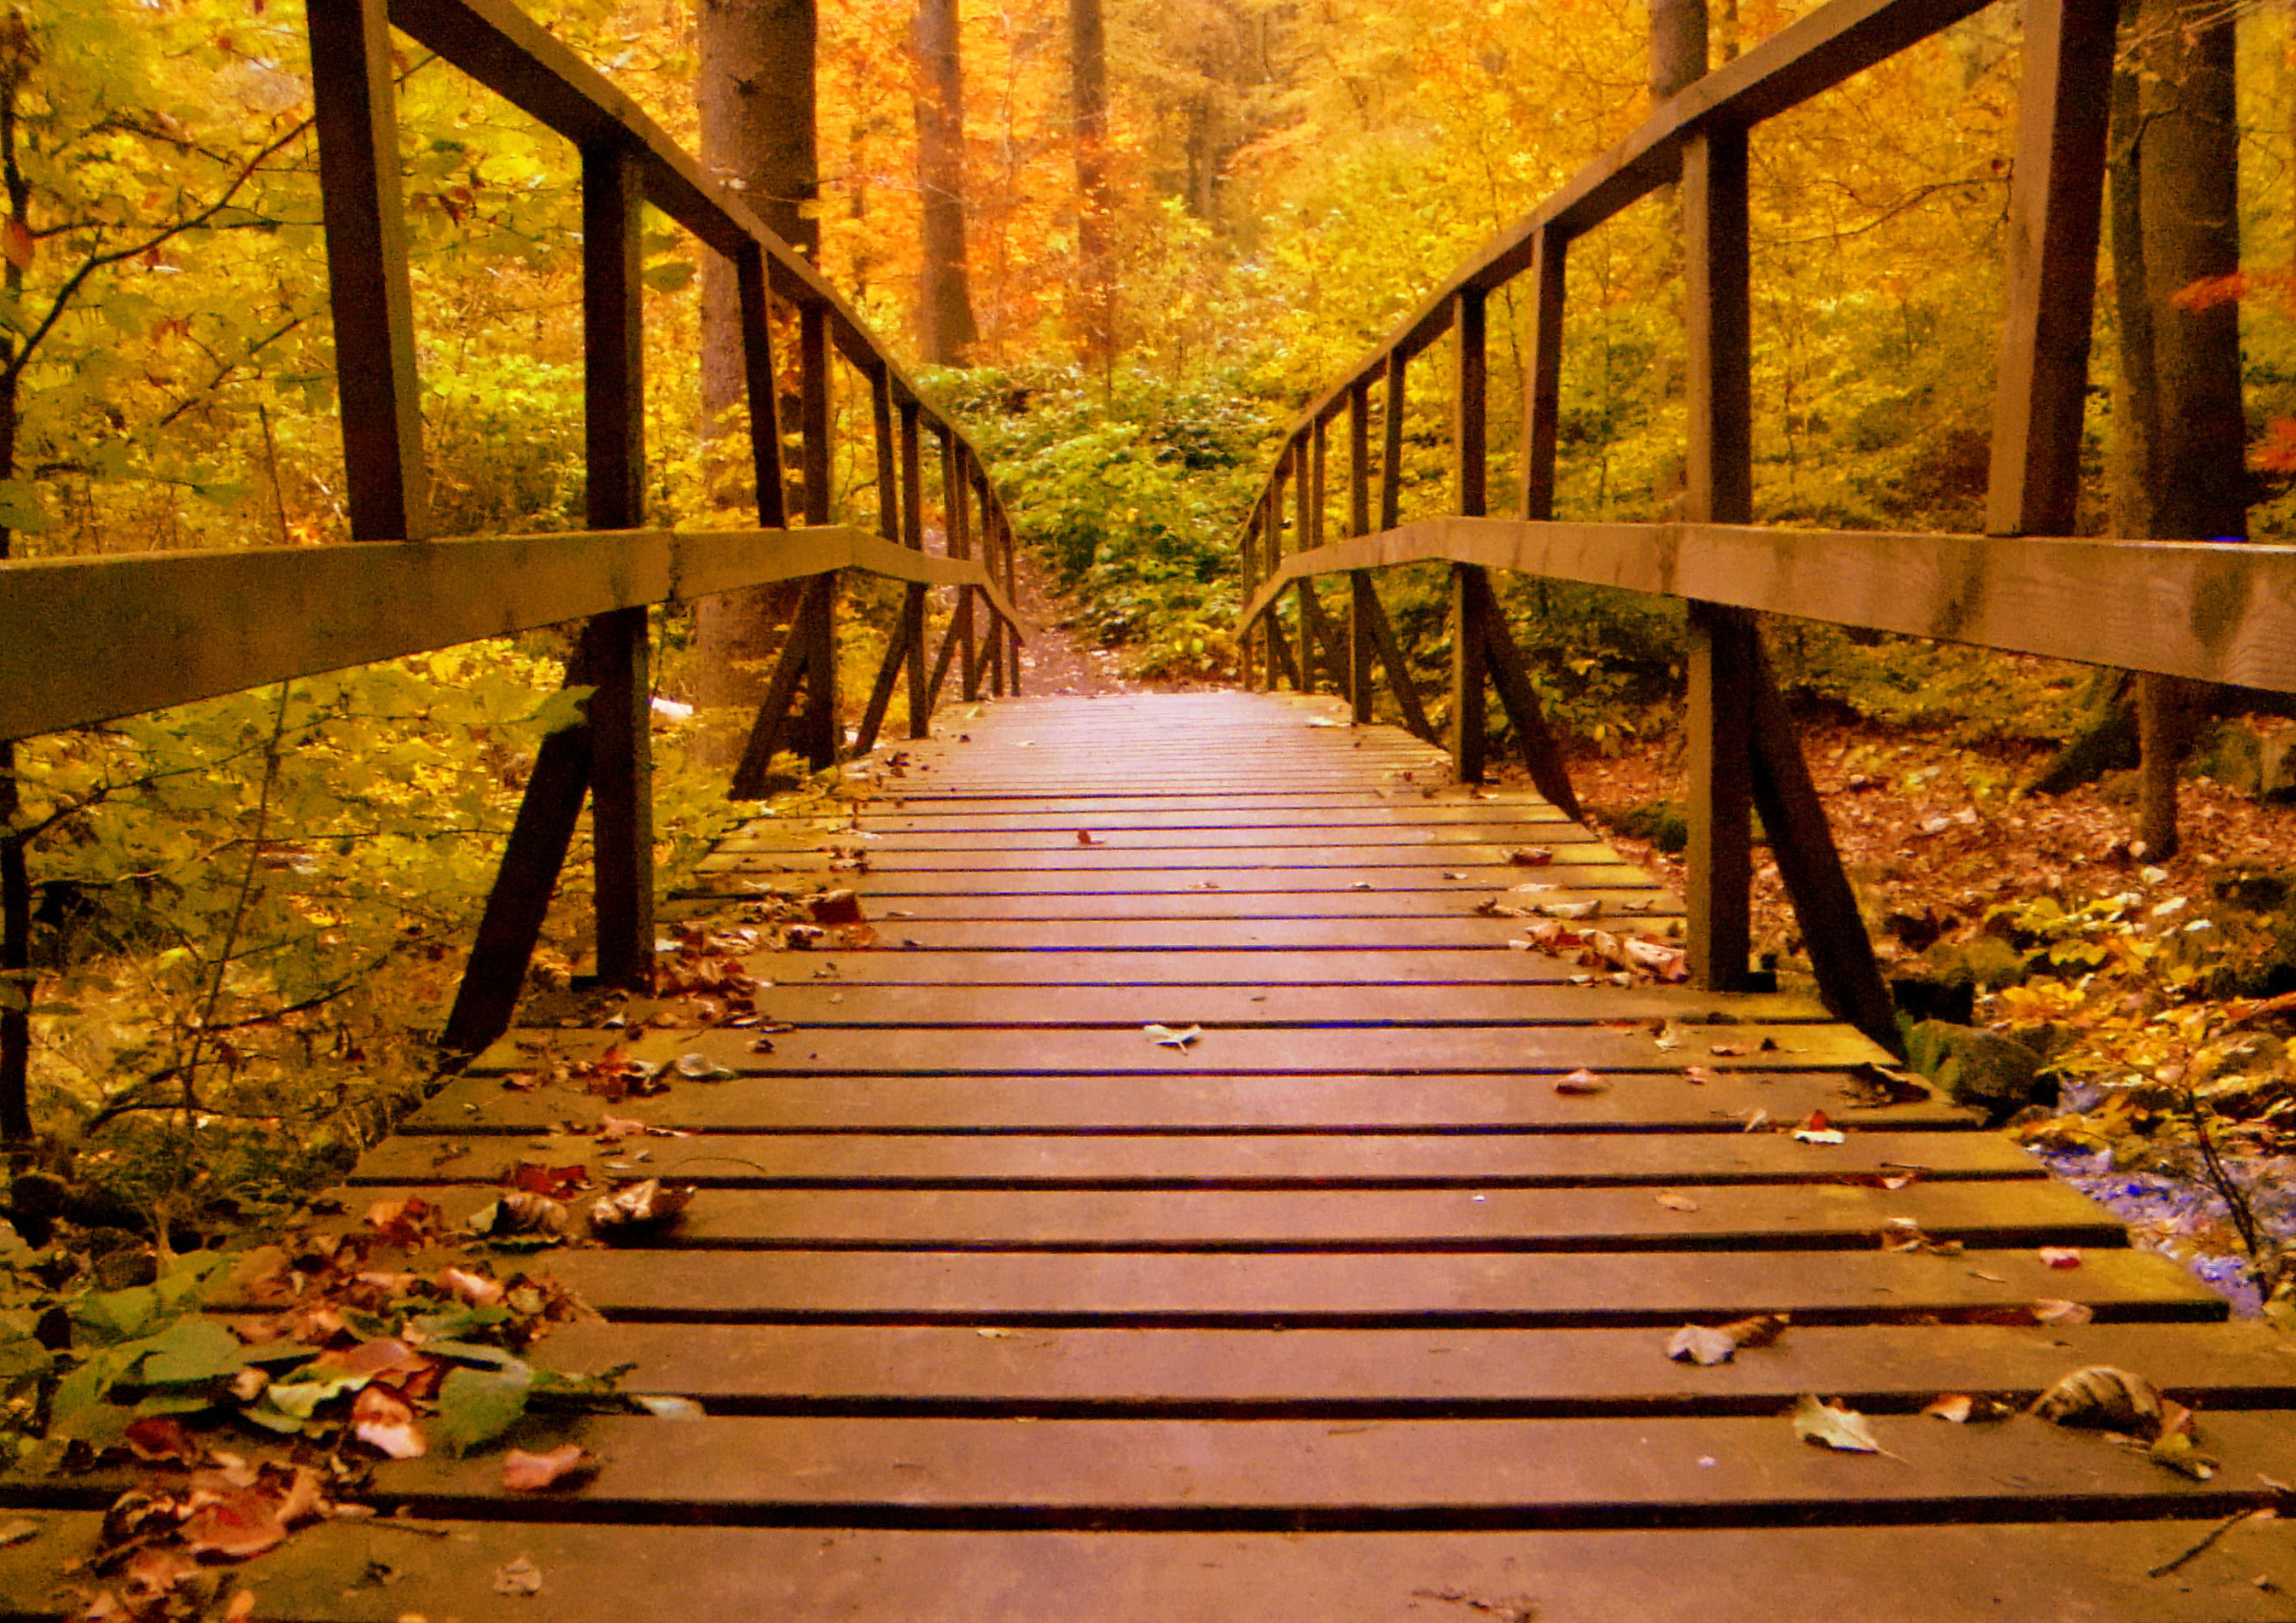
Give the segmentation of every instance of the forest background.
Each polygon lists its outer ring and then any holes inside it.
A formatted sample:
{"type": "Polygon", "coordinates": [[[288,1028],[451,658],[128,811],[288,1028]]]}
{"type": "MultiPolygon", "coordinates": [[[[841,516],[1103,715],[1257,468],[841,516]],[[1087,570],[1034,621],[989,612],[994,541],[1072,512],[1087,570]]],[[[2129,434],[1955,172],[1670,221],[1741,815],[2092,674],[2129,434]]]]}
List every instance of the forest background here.
{"type": "MultiPolygon", "coordinates": [[[[1283,423],[1465,254],[1648,114],[1650,19],[1641,0],[1102,0],[1105,127],[1081,119],[1068,0],[931,0],[962,69],[955,101],[918,44],[919,0],[847,0],[816,21],[817,194],[789,201],[826,275],[966,417],[1049,575],[1142,676],[1205,680],[1232,669],[1235,532],[1283,423]],[[959,196],[965,321],[948,317],[947,213],[959,196]]],[[[0,1020],[28,1034],[37,1164],[127,1228],[256,1215],[342,1165],[436,1070],[428,1045],[538,736],[562,720],[560,646],[545,636],[463,648],[24,743],[1,816],[0,898],[26,926],[0,955],[0,1020]]],[[[346,539],[303,16],[275,0],[30,0],[0,29],[0,532],[17,558],[346,539]]],[[[1754,143],[1756,509],[1767,522],[1980,529],[2020,35],[2014,8],[1999,4],[1764,127],[1754,143]]],[[[400,121],[436,530],[444,535],[575,528],[582,509],[578,168],[565,143],[402,41],[400,121]]],[[[1657,517],[1678,494],[1683,422],[1677,241],[1663,195],[1573,245],[1557,512],[1564,517],[1657,517]]],[[[2296,336],[2286,305],[2296,104],[2289,7],[2227,8],[2239,37],[2239,242],[2257,292],[2237,303],[2256,485],[2248,534],[2286,540],[2296,521],[2275,423],[2296,415],[2296,336]]],[[[2076,733],[2090,693],[2078,672],[1792,627],[1780,651],[1799,697],[1851,721],[1930,730],[2014,760],[2076,733]]],[[[1623,598],[1518,584],[1508,604],[1549,705],[1583,750],[1660,742],[1680,676],[1675,611],[1623,598]]],[[[657,218],[647,240],[650,516],[660,524],[747,522],[723,428],[704,425],[702,252],[657,218]]],[[[697,14],[664,0],[542,0],[531,9],[690,148],[701,145],[697,14]]],[[[673,875],[728,815],[712,774],[678,771],[681,747],[707,750],[707,715],[662,731],[661,872],[673,875]]],[[[1439,510],[1448,477],[1445,365],[1414,370],[1405,511],[1439,510]]],[[[2110,286],[2101,301],[2085,531],[2107,529],[2117,355],[2110,286]]],[[[1508,490],[1524,316],[1510,292],[1493,307],[1494,489],[1508,490]]],[[[1430,674],[1447,658],[1440,590],[1406,578],[1390,607],[1430,674]]],[[[1795,6],[1717,0],[1709,49],[1716,63],[1793,20],[1795,6]]],[[[717,699],[689,618],[662,621],[666,697],[717,699]]],[[[562,980],[581,966],[571,885],[542,965],[562,980]]],[[[840,508],[867,512],[874,477],[865,448],[834,469],[840,508]]],[[[2026,933],[2040,953],[2079,932],[2026,933]]]]}

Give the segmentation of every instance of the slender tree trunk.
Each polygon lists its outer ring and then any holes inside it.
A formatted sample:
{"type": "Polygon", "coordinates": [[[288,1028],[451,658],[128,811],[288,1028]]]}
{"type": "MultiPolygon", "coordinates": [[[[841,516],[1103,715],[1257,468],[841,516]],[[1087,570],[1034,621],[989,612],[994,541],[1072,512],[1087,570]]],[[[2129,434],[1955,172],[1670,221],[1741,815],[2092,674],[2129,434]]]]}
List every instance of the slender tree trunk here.
{"type": "MultiPolygon", "coordinates": [[[[12,830],[21,808],[16,770],[16,743],[0,741],[0,1143],[28,1143],[33,1134],[29,1102],[29,1012],[33,985],[30,971],[31,897],[26,839],[12,830]]],[[[8,220],[28,229],[30,187],[18,158],[18,91],[29,62],[20,34],[0,68],[0,188],[4,188],[8,220]]],[[[15,476],[20,422],[19,350],[12,336],[0,336],[0,480],[15,476]]],[[[12,302],[21,295],[23,269],[11,258],[0,271],[0,279],[12,302]]],[[[0,523],[0,561],[12,553],[12,528],[0,523]]]]}
{"type": "MultiPolygon", "coordinates": [[[[2135,53],[2140,83],[2134,170],[2152,404],[2144,461],[2152,476],[2145,534],[2166,540],[2244,537],[2249,495],[2236,305],[2227,300],[2194,309],[2178,297],[2196,282],[2235,272],[2239,262],[2234,25],[2232,13],[2210,0],[2138,0],[2135,53]]],[[[2139,836],[2154,861],[2177,848],[2177,779],[2205,705],[2205,689],[2184,680],[2147,676],[2138,683],[2141,751],[2139,836]]]]}
{"type": "Polygon", "coordinates": [[[918,0],[914,37],[921,76],[916,104],[919,181],[922,201],[922,266],[917,322],[920,351],[928,363],[962,365],[979,336],[966,273],[964,182],[964,121],[957,0],[918,0]]]}
{"type": "MultiPolygon", "coordinates": [[[[816,26],[815,0],[701,0],[699,15],[697,92],[702,167],[734,187],[769,228],[810,257],[818,254],[819,228],[810,211],[819,192],[815,86],[816,26]]],[[[729,261],[706,254],[701,287],[701,375],[705,475],[714,504],[754,509],[753,464],[725,425],[742,415],[747,395],[735,274],[729,261]]],[[[797,586],[793,584],[703,598],[696,609],[695,696],[706,706],[754,705],[763,695],[766,666],[779,647],[775,627],[793,613],[797,586]]]]}
{"type": "Polygon", "coordinates": [[[1070,87],[1074,129],[1078,221],[1080,338],[1081,359],[1107,381],[1114,354],[1114,283],[1106,170],[1108,108],[1103,0],[1070,0],[1070,87]]]}
{"type": "Polygon", "coordinates": [[[1708,18],[1705,0],[1650,0],[1649,37],[1650,91],[1653,107],[1660,105],[1708,72],[1708,18]]]}

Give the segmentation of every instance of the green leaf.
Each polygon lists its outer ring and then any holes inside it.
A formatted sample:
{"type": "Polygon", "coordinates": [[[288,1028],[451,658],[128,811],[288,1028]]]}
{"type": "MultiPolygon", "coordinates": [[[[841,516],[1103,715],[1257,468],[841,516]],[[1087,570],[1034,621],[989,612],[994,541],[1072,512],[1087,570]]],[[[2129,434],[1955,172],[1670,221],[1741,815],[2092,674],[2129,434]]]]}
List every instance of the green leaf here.
{"type": "Polygon", "coordinates": [[[576,684],[561,688],[547,698],[527,719],[545,734],[586,722],[586,703],[596,691],[594,685],[576,684]]]}
{"type": "Polygon", "coordinates": [[[232,1376],[247,1363],[246,1350],[237,1338],[226,1325],[200,1315],[190,1315],[176,1321],[159,1334],[116,1350],[121,1355],[134,1353],[135,1362],[126,1368],[120,1380],[141,1386],[160,1387],[197,1384],[232,1376]]]}
{"type": "Polygon", "coordinates": [[[514,1361],[496,1371],[463,1367],[449,1372],[438,1394],[438,1430],[451,1452],[462,1456],[502,1437],[524,1415],[533,1382],[533,1370],[522,1362],[514,1361]]]}
{"type": "Polygon", "coordinates": [[[99,1347],[108,1347],[147,1335],[163,1314],[160,1294],[155,1286],[137,1286],[118,1291],[92,1293],[73,1305],[70,1313],[77,1335],[99,1347]]]}

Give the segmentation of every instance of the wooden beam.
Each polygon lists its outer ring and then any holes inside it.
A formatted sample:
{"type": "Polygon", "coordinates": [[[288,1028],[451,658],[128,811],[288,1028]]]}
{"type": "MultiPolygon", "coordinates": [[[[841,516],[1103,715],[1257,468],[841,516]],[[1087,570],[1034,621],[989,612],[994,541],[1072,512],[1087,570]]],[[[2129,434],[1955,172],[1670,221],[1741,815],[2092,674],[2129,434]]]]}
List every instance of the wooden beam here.
{"type": "Polygon", "coordinates": [[[876,480],[879,533],[888,540],[900,541],[902,536],[898,478],[894,427],[894,409],[889,370],[880,367],[870,379],[876,480]]]}
{"type": "Polygon", "coordinates": [[[1533,237],[1530,341],[1524,365],[1524,397],[1520,463],[1520,514],[1525,520],[1542,521],[1554,518],[1554,486],[1560,411],[1560,379],[1564,324],[1568,240],[1557,230],[1542,226],[1533,237]]]}
{"type": "MultiPolygon", "coordinates": [[[[644,523],[645,473],[642,233],[644,198],[641,173],[633,155],[619,145],[585,147],[583,153],[583,281],[587,525],[593,530],[628,530],[644,523]]],[[[595,688],[589,705],[597,973],[604,984],[636,991],[651,989],[654,937],[648,610],[636,606],[594,617],[583,632],[584,664],[595,688]]]]}
{"type": "Polygon", "coordinates": [[[1472,587],[1476,566],[1454,564],[1450,573],[1450,622],[1452,629],[1452,653],[1449,699],[1448,747],[1456,777],[1462,783],[1480,783],[1487,776],[1487,732],[1485,710],[1485,640],[1481,626],[1482,602],[1472,587]]]}
{"type": "Polygon", "coordinates": [[[909,660],[911,627],[906,613],[898,616],[884,655],[878,670],[858,727],[853,752],[857,756],[866,755],[874,749],[893,691],[909,660]]]}
{"type": "Polygon", "coordinates": [[[1526,768],[1538,793],[1576,820],[1581,814],[1563,754],[1546,721],[1543,709],[1487,573],[1477,566],[1455,566],[1472,574],[1471,587],[1482,602],[1479,619],[1483,631],[1485,668],[1512,725],[1526,768]]]}
{"type": "Polygon", "coordinates": [[[1892,1052],[1902,1052],[1892,996],[1880,968],[1829,824],[1766,657],[1757,643],[1752,669],[1753,717],[1752,795],[1810,957],[1820,996],[1828,1010],[1892,1052]]]}
{"type": "Polygon", "coordinates": [[[2025,0],[2017,143],[2009,202],[2004,326],[1999,352],[1987,517],[1988,530],[2000,535],[2065,534],[2075,529],[2098,242],[2105,176],[2108,112],[2118,9],[2115,0],[2025,0]]]}
{"type": "Polygon", "coordinates": [[[831,365],[827,341],[828,311],[820,304],[800,306],[800,354],[802,448],[803,509],[807,524],[820,525],[832,522],[831,365]]]}
{"type": "Polygon", "coordinates": [[[1751,946],[1752,694],[1758,645],[1752,620],[1742,610],[1693,601],[1688,618],[1688,689],[1685,718],[1689,787],[1685,812],[1688,824],[1686,932],[1691,983],[1702,990],[1735,991],[1748,987],[1751,946]]]}
{"type": "Polygon", "coordinates": [[[805,754],[810,767],[818,772],[840,759],[842,743],[835,627],[838,576],[829,573],[815,578],[800,604],[790,635],[805,643],[805,702],[792,745],[805,754]]]}
{"type": "MultiPolygon", "coordinates": [[[[1372,642],[1388,677],[1390,689],[1397,700],[1406,729],[1431,744],[1440,746],[1441,742],[1423,707],[1407,658],[1374,589],[1364,602],[1365,619],[1372,642]]],[[[1350,577],[1370,582],[1367,570],[1350,577]]]]}
{"type": "MultiPolygon", "coordinates": [[[[1300,672],[1306,685],[1300,691],[1314,693],[1319,652],[1324,647],[1329,629],[1324,625],[1312,580],[1301,580],[1297,587],[1300,672]]],[[[1293,506],[1292,531],[1296,548],[1304,550],[1313,546],[1312,500],[1314,483],[1310,464],[1309,433],[1304,433],[1293,440],[1291,448],[1293,506]]],[[[1326,657],[1325,669],[1332,668],[1326,657]]]]}
{"type": "Polygon", "coordinates": [[[1453,330],[1456,340],[1453,449],[1456,511],[1465,516],[1482,516],[1488,512],[1488,366],[1485,296],[1480,289],[1467,288],[1458,293],[1453,330]]]}
{"type": "Polygon", "coordinates": [[[323,211],[351,537],[355,541],[421,537],[428,533],[429,514],[395,106],[395,87],[385,0],[313,0],[307,5],[323,211]]]}
{"type": "Polygon", "coordinates": [[[1382,530],[1393,529],[1399,524],[1404,430],[1407,407],[1407,358],[1398,349],[1387,357],[1383,398],[1384,412],[1381,476],[1380,527],[1382,530]]]}
{"type": "Polygon", "coordinates": [[[1349,461],[1348,537],[1360,536],[1370,532],[1371,473],[1369,422],[1369,384],[1358,381],[1347,391],[1346,402],[1349,427],[1349,461]]]}
{"type": "Polygon", "coordinates": [[[999,614],[1019,615],[978,564],[915,552],[848,527],[794,530],[567,532],[336,548],[272,547],[0,561],[0,739],[35,735],[277,682],[656,602],[672,602],[848,568],[934,587],[969,583],[988,595],[999,614]],[[108,651],[101,662],[85,657],[90,646],[108,651]]]}
{"type": "Polygon", "coordinates": [[[1374,661],[1376,656],[1372,621],[1381,612],[1375,588],[1367,570],[1348,573],[1349,605],[1346,636],[1347,652],[1346,692],[1349,699],[1352,722],[1360,726],[1374,721],[1374,661]]]}
{"type": "MultiPolygon", "coordinates": [[[[1693,134],[1685,145],[1682,170],[1688,339],[1687,397],[1689,428],[1685,506],[1688,518],[1706,522],[1745,522],[1751,508],[1751,377],[1747,137],[1742,128],[1707,127],[1693,134]]],[[[1689,604],[1686,815],[1689,826],[1687,949],[1693,982],[1706,990],[1738,990],[1746,987],[1750,958],[1751,687],[1757,648],[1753,621],[1743,611],[1694,601],[1689,604]]]]}
{"type": "Polygon", "coordinates": [[[762,526],[786,527],[788,519],[777,387],[772,345],[770,298],[764,251],[752,242],[734,256],[746,392],[750,413],[753,469],[757,492],[758,521],[762,526]]]}
{"type": "Polygon", "coordinates": [[[808,668],[813,652],[812,641],[800,634],[800,623],[808,602],[831,577],[817,574],[807,581],[761,703],[730,782],[728,794],[734,799],[761,799],[768,793],[771,759],[783,750],[791,708],[801,684],[808,679],[808,668]]]}
{"type": "Polygon", "coordinates": [[[1303,691],[1300,664],[1294,659],[1292,648],[1279,619],[1270,615],[1263,623],[1268,637],[1272,661],[1292,683],[1295,691],[1303,691]]]}
{"type": "MultiPolygon", "coordinates": [[[[931,736],[925,644],[926,588],[914,582],[905,587],[902,619],[907,643],[906,673],[910,739],[923,739],[931,736]]],[[[900,405],[902,507],[902,541],[907,548],[922,555],[924,550],[922,435],[919,406],[912,400],[900,405]]]]}

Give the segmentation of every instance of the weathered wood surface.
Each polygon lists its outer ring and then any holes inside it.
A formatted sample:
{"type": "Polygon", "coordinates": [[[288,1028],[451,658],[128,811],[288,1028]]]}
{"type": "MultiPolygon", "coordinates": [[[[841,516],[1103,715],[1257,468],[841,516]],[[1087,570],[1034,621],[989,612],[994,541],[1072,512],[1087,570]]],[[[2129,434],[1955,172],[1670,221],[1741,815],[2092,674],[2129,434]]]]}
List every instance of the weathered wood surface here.
{"type": "MultiPolygon", "coordinates": [[[[642,1248],[570,1247],[540,1264],[600,1312],[539,1349],[569,1368],[637,1365],[629,1388],[699,1399],[703,1420],[594,1419],[578,1432],[606,1462],[590,1486],[546,1499],[506,1495],[494,1461],[423,1460],[379,1472],[373,1503],[447,1521],[441,1537],[333,1526],[245,1570],[264,1616],[606,1618],[693,1608],[798,1619],[1098,1619],[1806,1617],[2285,1618],[2251,1578],[2296,1581],[2296,1560],[2243,1528],[2166,1579],[2144,1574],[2296,1475],[2296,1357],[2264,1326],[2225,1324],[2222,1300],[1942,1099],[1876,1104],[1860,1086],[1881,1051],[1799,996],[1613,986],[1565,961],[1503,945],[1513,921],[1447,916],[1497,886],[1398,889],[1391,914],[1301,921],[1290,882],[1199,894],[1169,888],[1228,850],[1283,873],[1316,873],[1341,829],[1357,872],[1405,872],[1427,837],[1505,827],[1572,834],[1512,793],[1391,802],[1349,728],[1305,729],[1345,701],[1234,694],[990,705],[939,743],[902,747],[906,768],[837,819],[757,819],[725,854],[791,892],[859,882],[875,946],[749,952],[772,1051],[750,1053],[757,1028],[701,1029],[676,999],[634,1010],[631,1031],[529,1024],[440,1093],[353,1174],[348,1206],[414,1189],[458,1213],[492,1197],[521,1160],[700,1185],[681,1226],[642,1248]],[[2138,1368],[2191,1404],[2223,1471],[2197,1483],[2099,1437],[2041,1425],[1947,1426],[1917,1412],[1941,1391],[2031,1395],[2094,1361],[2138,1368]],[[617,1042],[643,1057],[709,1056],[740,1074],[611,1104],[552,1072],[617,1042]],[[1871,1412],[1890,1458],[1834,1454],[1798,1441],[1783,1412],[1814,1391],[1871,1412]],[[1675,1327],[1788,1312],[1784,1337],[1710,1369],[1666,1358],[1675,1327]],[[1210,786],[1249,779],[1250,739],[1281,734],[1300,773],[1346,781],[1306,800],[1210,786]],[[1108,932],[1171,928],[1124,912],[1188,894],[1207,904],[1185,952],[1114,947],[1108,932]],[[1109,908],[1107,918],[980,916],[1049,871],[1111,889],[1018,892],[1109,908]],[[1122,811],[1104,846],[1073,842],[1082,772],[1122,811]],[[478,1579],[522,1553],[544,1570],[539,1597],[499,1600],[478,1579]],[[934,947],[901,948],[901,902],[948,902],[934,947]],[[1157,750],[1183,721],[1226,766],[1173,770],[1157,750]],[[1822,1108],[1849,1135],[1841,1146],[1800,1142],[1780,1129],[1822,1108]],[[1942,1250],[1882,1250],[1891,1218],[1911,1218],[1942,1250]],[[674,1135],[594,1139],[608,1111],[674,1135]],[[2081,1304],[2094,1324],[2036,1324],[2035,1302],[2081,1304]],[[1205,1027],[1185,1050],[1156,1047],[1148,1021],[1205,1027]],[[1191,847],[1235,832],[1305,834],[1299,843],[1191,847]],[[2080,1266],[2050,1266],[2041,1244],[2081,1246],[2080,1266]],[[386,1587],[352,1584],[369,1559],[397,1575],[386,1587]],[[1254,945],[1278,926],[1308,934],[1280,950],[1254,945]],[[962,758],[960,788],[927,782],[962,758]]],[[[770,904],[731,892],[685,905],[771,935],[770,904]]],[[[107,1478],[45,1513],[84,1542],[107,1478]]],[[[0,1551],[0,1590],[31,1570],[0,1551]]]]}
{"type": "Polygon", "coordinates": [[[1616,524],[1435,517],[1289,557],[1245,607],[1240,627],[1263,612],[1275,594],[1298,577],[1431,561],[1471,563],[1890,632],[2280,692],[2296,692],[2296,548],[2218,543],[2114,541],[1779,529],[1703,523],[1616,524]]]}
{"type": "Polygon", "coordinates": [[[978,563],[918,553],[856,529],[833,526],[789,530],[581,532],[328,547],[270,547],[78,559],[0,561],[0,737],[29,736],[307,675],[613,611],[851,568],[927,585],[972,584],[1006,617],[1018,613],[978,563]]]}

